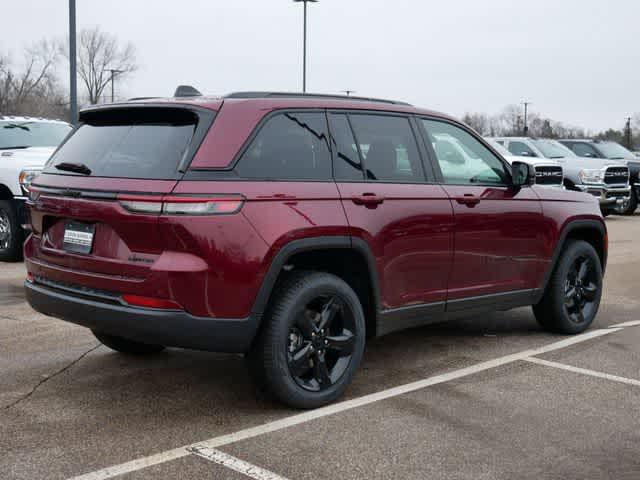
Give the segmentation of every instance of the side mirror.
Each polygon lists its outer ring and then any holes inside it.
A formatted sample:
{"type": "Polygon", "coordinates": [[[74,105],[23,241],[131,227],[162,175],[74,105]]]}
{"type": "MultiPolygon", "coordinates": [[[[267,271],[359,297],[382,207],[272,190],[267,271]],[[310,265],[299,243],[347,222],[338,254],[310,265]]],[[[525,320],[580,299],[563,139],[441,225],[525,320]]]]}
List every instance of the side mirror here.
{"type": "Polygon", "coordinates": [[[513,186],[518,187],[530,186],[534,184],[536,176],[535,169],[532,165],[522,162],[518,161],[514,161],[511,166],[512,170],[512,180],[513,186]]]}

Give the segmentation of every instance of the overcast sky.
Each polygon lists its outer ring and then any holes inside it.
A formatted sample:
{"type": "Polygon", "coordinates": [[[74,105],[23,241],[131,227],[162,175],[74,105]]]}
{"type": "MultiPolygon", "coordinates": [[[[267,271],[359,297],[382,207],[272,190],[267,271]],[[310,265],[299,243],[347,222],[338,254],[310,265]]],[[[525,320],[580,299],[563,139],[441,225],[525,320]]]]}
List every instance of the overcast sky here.
{"type": "MultiPolygon", "coordinates": [[[[530,100],[534,111],[568,124],[598,130],[610,127],[621,128],[627,115],[640,111],[640,0],[323,0],[309,6],[309,46],[308,91],[333,92],[352,88],[360,95],[395,98],[459,116],[470,110],[497,114],[505,105],[530,100]]],[[[286,0],[77,0],[78,29],[96,25],[136,45],[140,67],[121,93],[131,96],[170,95],[178,84],[192,84],[205,93],[217,94],[240,90],[301,90],[302,6],[286,0]]],[[[63,37],[67,31],[67,0],[2,0],[1,15],[0,51],[17,55],[22,47],[42,37],[63,37]]]]}

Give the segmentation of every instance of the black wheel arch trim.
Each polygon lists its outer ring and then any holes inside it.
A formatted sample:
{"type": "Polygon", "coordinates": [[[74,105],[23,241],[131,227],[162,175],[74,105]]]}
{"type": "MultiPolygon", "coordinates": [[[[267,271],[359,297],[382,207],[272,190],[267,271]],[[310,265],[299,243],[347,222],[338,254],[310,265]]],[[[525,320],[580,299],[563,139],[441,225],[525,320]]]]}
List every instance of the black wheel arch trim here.
{"type": "Polygon", "coordinates": [[[559,260],[560,254],[565,245],[567,238],[571,232],[578,230],[591,229],[597,230],[600,234],[604,246],[601,261],[603,275],[605,271],[607,260],[607,246],[605,245],[606,229],[604,223],[594,220],[583,219],[585,220],[572,220],[565,225],[561,232],[553,253],[552,259],[546,272],[541,285],[537,292],[536,298],[534,298],[534,303],[538,303],[541,299],[544,293],[559,260]]]}
{"type": "Polygon", "coordinates": [[[380,290],[377,269],[375,259],[368,244],[363,239],[347,236],[319,236],[290,241],[275,254],[265,275],[253,305],[252,314],[257,315],[262,315],[266,308],[270,297],[281,271],[291,257],[298,253],[316,250],[337,249],[352,249],[362,255],[365,260],[369,273],[375,305],[375,314],[378,315],[380,311],[380,290]]]}

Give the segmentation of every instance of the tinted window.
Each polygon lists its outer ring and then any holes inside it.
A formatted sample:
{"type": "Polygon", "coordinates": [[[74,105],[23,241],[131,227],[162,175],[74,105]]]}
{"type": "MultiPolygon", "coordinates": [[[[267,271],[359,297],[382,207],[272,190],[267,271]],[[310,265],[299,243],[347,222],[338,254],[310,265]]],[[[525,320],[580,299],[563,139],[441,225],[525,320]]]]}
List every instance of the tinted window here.
{"type": "Polygon", "coordinates": [[[596,158],[600,157],[597,151],[590,145],[586,143],[575,143],[572,147],[573,151],[579,156],[584,157],[591,157],[596,158]]]}
{"type": "Polygon", "coordinates": [[[454,184],[504,184],[508,182],[509,176],[503,163],[487,148],[474,137],[464,130],[449,123],[429,120],[422,120],[437,159],[445,183],[454,184]]]}
{"type": "Polygon", "coordinates": [[[187,152],[197,124],[197,117],[190,111],[174,109],[141,109],[106,113],[93,115],[87,122],[82,124],[49,161],[45,171],[53,173],[73,174],[55,168],[56,164],[63,162],[85,164],[91,171],[91,176],[160,179],[170,179],[176,177],[179,164],[187,152]]]}
{"type": "Polygon", "coordinates": [[[57,147],[72,129],[69,125],[62,123],[50,123],[34,121],[0,121],[0,149],[9,149],[19,147],[57,147]]]}
{"type": "Polygon", "coordinates": [[[364,176],[356,142],[347,118],[346,114],[329,114],[330,127],[332,135],[333,148],[336,153],[336,157],[334,167],[334,177],[338,180],[363,180],[364,176]]]}
{"type": "Polygon", "coordinates": [[[240,160],[237,169],[239,176],[247,178],[276,179],[327,180],[331,179],[331,161],[329,152],[326,119],[324,113],[283,113],[270,118],[262,127],[249,147],[240,160]]]}
{"type": "Polygon", "coordinates": [[[538,157],[535,153],[526,143],[518,141],[509,141],[508,149],[513,155],[517,156],[521,156],[538,157]]]}
{"type": "Polygon", "coordinates": [[[408,118],[391,116],[352,114],[350,118],[364,161],[368,180],[395,182],[421,182],[425,180],[417,145],[408,118]]]}

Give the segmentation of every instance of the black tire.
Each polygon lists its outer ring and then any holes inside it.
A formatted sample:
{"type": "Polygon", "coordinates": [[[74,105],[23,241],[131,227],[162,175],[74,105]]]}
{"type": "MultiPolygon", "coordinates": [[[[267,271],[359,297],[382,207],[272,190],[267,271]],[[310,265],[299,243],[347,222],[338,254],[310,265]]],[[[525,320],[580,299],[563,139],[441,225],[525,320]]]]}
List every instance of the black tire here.
{"type": "Polygon", "coordinates": [[[121,337],[101,333],[94,331],[92,331],[95,337],[104,345],[114,350],[122,353],[139,355],[156,353],[162,351],[165,347],[161,345],[147,344],[138,342],[121,337]]]}
{"type": "Polygon", "coordinates": [[[23,234],[22,229],[18,222],[17,213],[11,201],[5,200],[0,200],[0,261],[19,261],[22,257],[22,246],[23,234]]]}
{"type": "Polygon", "coordinates": [[[601,210],[600,208],[603,217],[605,217],[609,216],[612,212],[611,210],[607,208],[602,208],[601,206],[601,210]]]}
{"type": "Polygon", "coordinates": [[[602,293],[602,267],[597,252],[589,243],[579,240],[570,240],[563,249],[542,299],[533,309],[536,319],[545,329],[556,333],[569,334],[577,334],[586,330],[592,323],[597,313],[602,293]]]}
{"type": "Polygon", "coordinates": [[[252,375],[259,386],[269,394],[291,407],[305,409],[316,408],[332,402],[341,396],[349,384],[361,361],[365,346],[365,320],[362,306],[357,296],[348,284],[338,277],[327,272],[293,272],[276,289],[262,323],[262,328],[247,357],[252,375]]]}
{"type": "Polygon", "coordinates": [[[622,215],[629,216],[634,215],[634,214],[638,207],[638,200],[637,193],[634,188],[633,190],[632,188],[629,201],[625,208],[621,213],[622,215]]]}

